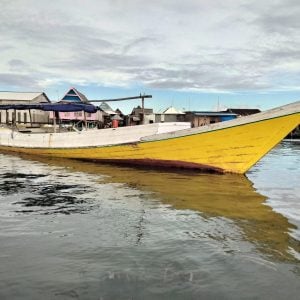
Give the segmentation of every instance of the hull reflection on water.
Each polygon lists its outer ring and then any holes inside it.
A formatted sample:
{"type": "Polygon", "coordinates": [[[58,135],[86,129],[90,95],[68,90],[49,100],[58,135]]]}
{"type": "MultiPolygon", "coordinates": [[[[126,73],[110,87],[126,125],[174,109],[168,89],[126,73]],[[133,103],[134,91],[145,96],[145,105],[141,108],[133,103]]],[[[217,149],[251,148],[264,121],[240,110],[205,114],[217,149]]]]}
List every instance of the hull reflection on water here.
{"type": "MultiPolygon", "coordinates": [[[[272,208],[264,204],[266,197],[258,193],[253,187],[251,182],[244,176],[230,174],[224,175],[203,174],[195,173],[174,173],[162,172],[129,168],[119,168],[110,166],[59,159],[51,159],[39,158],[38,161],[51,165],[56,165],[63,166],[72,171],[103,175],[101,183],[122,183],[134,188],[155,193],[157,199],[164,204],[168,205],[172,208],[182,210],[191,210],[199,212],[204,218],[219,217],[228,219],[234,222],[241,230],[245,239],[255,245],[256,249],[265,255],[270,256],[274,260],[287,260],[294,261],[295,257],[291,253],[291,249],[299,254],[300,250],[299,241],[292,238],[288,232],[295,227],[282,215],[273,211],[272,208]]],[[[34,159],[29,156],[21,156],[27,159],[34,159]]]]}

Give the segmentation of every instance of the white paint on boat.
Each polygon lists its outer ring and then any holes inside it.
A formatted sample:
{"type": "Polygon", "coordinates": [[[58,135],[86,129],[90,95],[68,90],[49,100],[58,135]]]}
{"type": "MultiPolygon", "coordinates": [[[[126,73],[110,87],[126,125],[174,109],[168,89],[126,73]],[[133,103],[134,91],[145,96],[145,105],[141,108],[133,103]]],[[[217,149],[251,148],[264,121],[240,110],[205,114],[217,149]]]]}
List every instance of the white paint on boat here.
{"type": "Polygon", "coordinates": [[[190,123],[186,122],[171,122],[169,123],[156,123],[144,125],[133,126],[102,129],[85,130],[78,132],[44,133],[23,133],[16,130],[14,131],[8,128],[0,128],[0,145],[5,146],[31,148],[73,148],[86,147],[105,146],[139,142],[142,137],[166,133],[190,128],[190,123]]]}

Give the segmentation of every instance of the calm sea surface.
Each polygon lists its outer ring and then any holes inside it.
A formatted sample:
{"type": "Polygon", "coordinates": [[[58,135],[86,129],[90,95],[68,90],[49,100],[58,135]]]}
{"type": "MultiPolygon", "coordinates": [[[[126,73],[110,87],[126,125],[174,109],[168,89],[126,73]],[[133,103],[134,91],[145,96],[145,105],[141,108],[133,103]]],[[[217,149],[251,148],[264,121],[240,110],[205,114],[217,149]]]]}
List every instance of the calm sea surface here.
{"type": "Polygon", "coordinates": [[[207,299],[300,299],[300,142],[285,141],[272,151],[245,176],[233,175],[209,175],[190,173],[175,173],[112,167],[79,162],[21,157],[0,154],[0,299],[207,299]]]}

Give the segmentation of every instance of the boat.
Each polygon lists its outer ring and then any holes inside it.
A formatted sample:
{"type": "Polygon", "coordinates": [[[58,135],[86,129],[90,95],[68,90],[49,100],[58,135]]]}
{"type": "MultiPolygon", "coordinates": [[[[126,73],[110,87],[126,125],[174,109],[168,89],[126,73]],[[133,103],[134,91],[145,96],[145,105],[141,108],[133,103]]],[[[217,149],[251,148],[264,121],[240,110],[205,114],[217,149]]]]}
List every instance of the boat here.
{"type": "Polygon", "coordinates": [[[21,132],[13,128],[4,127],[0,129],[0,151],[23,153],[42,156],[66,158],[106,163],[123,164],[156,167],[181,168],[222,173],[235,173],[244,174],[290,132],[300,124],[300,101],[275,108],[256,114],[218,123],[203,126],[195,128],[190,128],[190,124],[185,122],[163,123],[157,123],[134,126],[66,132],[21,132]]]}

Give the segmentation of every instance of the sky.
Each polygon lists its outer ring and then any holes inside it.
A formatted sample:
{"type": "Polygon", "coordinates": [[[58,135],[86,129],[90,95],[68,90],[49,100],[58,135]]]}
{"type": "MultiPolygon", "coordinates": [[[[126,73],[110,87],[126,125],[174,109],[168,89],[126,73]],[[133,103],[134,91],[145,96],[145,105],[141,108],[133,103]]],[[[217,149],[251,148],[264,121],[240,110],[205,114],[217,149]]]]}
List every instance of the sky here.
{"type": "MultiPolygon", "coordinates": [[[[237,108],[259,108],[263,110],[295,101],[300,100],[300,0],[184,0],[84,0],[0,0],[0,91],[43,91],[54,101],[61,99],[69,87],[74,87],[91,99],[106,99],[138,95],[141,93],[150,94],[154,97],[146,102],[146,106],[160,112],[170,106],[185,110],[214,110],[232,107],[237,108]]],[[[128,113],[139,101],[111,103],[112,108],[118,107],[128,113]]]]}

